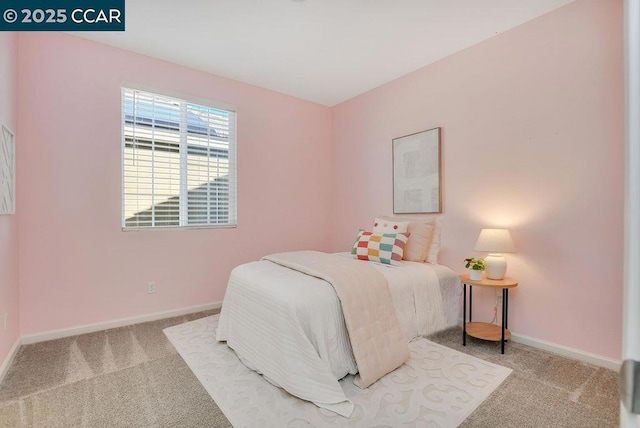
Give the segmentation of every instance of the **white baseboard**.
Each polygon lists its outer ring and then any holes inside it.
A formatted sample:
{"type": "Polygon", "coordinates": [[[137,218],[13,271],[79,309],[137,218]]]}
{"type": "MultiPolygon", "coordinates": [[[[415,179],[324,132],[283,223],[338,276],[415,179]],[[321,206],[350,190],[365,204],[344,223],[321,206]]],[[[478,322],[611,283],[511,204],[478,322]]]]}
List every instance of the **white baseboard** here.
{"type": "Polygon", "coordinates": [[[21,345],[21,339],[19,336],[11,349],[9,353],[0,367],[0,384],[1,384],[6,374],[14,359],[17,354],[17,352],[21,345]]]}
{"type": "MultiPolygon", "coordinates": [[[[617,360],[591,353],[577,349],[516,333],[511,330],[511,341],[523,344],[584,362],[619,372],[622,362],[617,360]]],[[[458,318],[458,326],[462,326],[462,318],[458,318]]]]}
{"type": "Polygon", "coordinates": [[[520,343],[567,357],[598,366],[613,370],[619,372],[621,364],[621,361],[616,360],[573,348],[518,334],[512,332],[511,339],[514,342],[520,343]]]}
{"type": "Polygon", "coordinates": [[[22,336],[21,340],[21,344],[25,345],[67,337],[131,325],[146,322],[209,310],[218,309],[222,307],[222,302],[213,302],[213,303],[185,308],[163,312],[154,313],[145,315],[92,324],[33,334],[22,336]]]}

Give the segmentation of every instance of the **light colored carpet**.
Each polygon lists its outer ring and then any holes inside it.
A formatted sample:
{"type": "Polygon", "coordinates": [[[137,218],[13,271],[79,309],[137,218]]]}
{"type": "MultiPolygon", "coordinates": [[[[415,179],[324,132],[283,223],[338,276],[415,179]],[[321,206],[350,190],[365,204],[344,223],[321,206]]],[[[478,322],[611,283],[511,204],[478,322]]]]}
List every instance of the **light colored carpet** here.
{"type": "MultiPolygon", "coordinates": [[[[44,342],[21,346],[0,387],[0,427],[59,427],[188,428],[199,427],[232,428],[227,419],[163,333],[163,329],[214,314],[208,311],[44,342]]],[[[461,428],[613,428],[619,426],[619,403],[616,372],[577,361],[514,342],[507,343],[505,355],[500,354],[500,343],[469,338],[466,348],[461,345],[462,327],[456,327],[428,337],[434,342],[512,369],[512,374],[461,424],[461,428]]]]}
{"type": "Polygon", "coordinates": [[[231,425],[161,331],[168,326],[180,324],[211,313],[177,317],[28,345],[22,346],[0,387],[0,428],[36,427],[41,428],[100,428],[149,428],[206,427],[227,428],[231,425]]]}
{"type": "Polygon", "coordinates": [[[199,380],[234,426],[263,427],[360,427],[413,426],[456,427],[481,404],[510,373],[510,369],[473,357],[421,338],[410,342],[411,357],[406,364],[381,379],[371,387],[363,390],[353,385],[353,375],[339,381],[347,397],[355,404],[355,411],[348,419],[294,397],[267,382],[263,377],[245,367],[226,344],[214,341],[218,315],[167,328],[164,332],[199,380]]]}

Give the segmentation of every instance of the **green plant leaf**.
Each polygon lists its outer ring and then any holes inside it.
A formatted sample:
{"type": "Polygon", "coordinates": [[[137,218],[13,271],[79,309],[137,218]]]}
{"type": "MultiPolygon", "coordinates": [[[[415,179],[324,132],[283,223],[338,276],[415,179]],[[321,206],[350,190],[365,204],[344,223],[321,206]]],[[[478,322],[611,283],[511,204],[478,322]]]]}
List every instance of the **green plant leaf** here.
{"type": "Polygon", "coordinates": [[[474,258],[467,258],[463,261],[465,261],[465,268],[474,270],[479,271],[484,271],[485,269],[484,260],[481,258],[476,259],[474,258]]]}

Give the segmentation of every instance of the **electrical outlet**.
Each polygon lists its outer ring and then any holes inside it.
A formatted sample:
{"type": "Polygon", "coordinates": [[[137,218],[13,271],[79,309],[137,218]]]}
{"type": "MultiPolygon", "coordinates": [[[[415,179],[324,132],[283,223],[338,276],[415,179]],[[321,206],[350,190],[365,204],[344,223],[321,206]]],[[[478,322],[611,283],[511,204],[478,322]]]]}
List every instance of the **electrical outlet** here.
{"type": "Polygon", "coordinates": [[[8,315],[10,314],[6,313],[4,315],[4,331],[7,331],[8,327],[8,315]]]}
{"type": "Polygon", "coordinates": [[[155,294],[156,292],[156,284],[154,281],[150,281],[149,283],[148,281],[148,294],[155,294]]]}
{"type": "Polygon", "coordinates": [[[503,303],[502,299],[502,295],[496,295],[496,306],[500,306],[501,307],[503,303]]]}

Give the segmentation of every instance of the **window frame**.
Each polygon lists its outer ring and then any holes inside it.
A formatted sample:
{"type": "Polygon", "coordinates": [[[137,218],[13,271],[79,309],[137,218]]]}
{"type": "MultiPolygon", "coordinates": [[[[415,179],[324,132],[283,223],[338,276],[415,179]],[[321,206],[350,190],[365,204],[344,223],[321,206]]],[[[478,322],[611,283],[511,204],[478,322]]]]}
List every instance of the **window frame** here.
{"type": "MultiPolygon", "coordinates": [[[[170,91],[123,81],[120,86],[120,113],[121,129],[120,133],[121,143],[121,156],[120,160],[121,172],[121,230],[125,232],[158,231],[202,229],[232,229],[237,228],[238,218],[237,206],[238,198],[237,126],[237,111],[235,106],[200,97],[188,96],[170,91]],[[229,141],[229,148],[228,152],[229,160],[229,202],[230,222],[218,224],[181,224],[188,219],[188,211],[184,210],[188,202],[188,187],[183,180],[188,172],[183,168],[187,161],[189,146],[183,142],[181,137],[178,148],[180,155],[180,173],[181,181],[180,185],[179,220],[180,225],[160,226],[126,226],[125,181],[125,159],[126,139],[125,130],[126,122],[124,105],[125,90],[140,91],[163,97],[173,98],[181,103],[181,109],[188,104],[193,104],[200,107],[226,111],[234,117],[229,123],[229,136],[233,135],[233,142],[229,141]]],[[[177,131],[182,134],[187,132],[181,128],[177,131]]]]}

